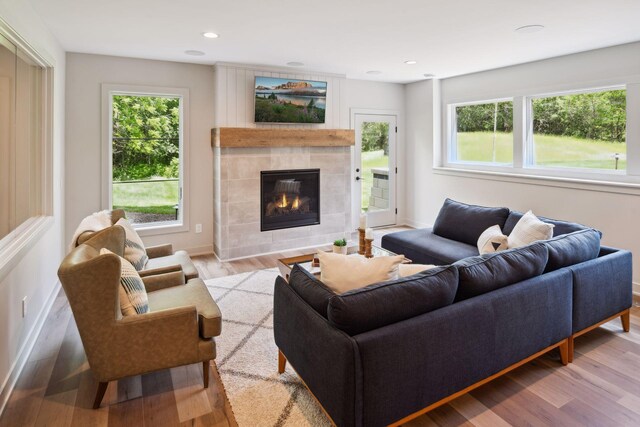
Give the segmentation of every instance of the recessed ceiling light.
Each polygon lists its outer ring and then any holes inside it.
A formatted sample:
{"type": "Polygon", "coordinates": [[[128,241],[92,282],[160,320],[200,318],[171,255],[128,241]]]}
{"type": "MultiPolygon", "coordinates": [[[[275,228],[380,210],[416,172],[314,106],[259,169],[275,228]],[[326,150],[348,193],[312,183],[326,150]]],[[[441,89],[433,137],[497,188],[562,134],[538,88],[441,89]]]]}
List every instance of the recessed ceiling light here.
{"type": "Polygon", "coordinates": [[[436,75],[427,73],[422,75],[424,76],[424,77],[428,79],[431,79],[435,77],[435,76],[436,75]]]}
{"type": "Polygon", "coordinates": [[[304,66],[304,63],[295,61],[291,61],[293,62],[287,62],[287,64],[285,65],[297,67],[304,66]]]}
{"type": "Polygon", "coordinates": [[[417,64],[417,61],[415,60],[407,60],[403,62],[408,65],[412,65],[417,64]]]}
{"type": "Polygon", "coordinates": [[[195,56],[204,56],[205,54],[205,52],[197,50],[186,50],[184,53],[188,55],[195,56]]]}
{"type": "Polygon", "coordinates": [[[214,39],[219,37],[219,35],[215,33],[211,32],[204,32],[202,35],[206,38],[214,39]]]}
{"type": "Polygon", "coordinates": [[[367,71],[366,74],[373,75],[378,75],[382,74],[382,72],[378,70],[369,70],[371,71],[367,71]]]}
{"type": "Polygon", "coordinates": [[[514,30],[517,33],[523,34],[534,33],[541,31],[545,28],[543,25],[535,24],[533,25],[527,25],[519,27],[514,30]]]}

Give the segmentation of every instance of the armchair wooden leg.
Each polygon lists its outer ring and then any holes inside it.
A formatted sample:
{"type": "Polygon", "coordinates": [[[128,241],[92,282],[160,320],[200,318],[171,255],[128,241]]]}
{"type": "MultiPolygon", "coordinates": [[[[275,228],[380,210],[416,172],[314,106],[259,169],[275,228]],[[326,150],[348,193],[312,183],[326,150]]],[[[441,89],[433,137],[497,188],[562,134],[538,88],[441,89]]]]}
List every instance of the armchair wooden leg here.
{"type": "Polygon", "coordinates": [[[284,373],[286,365],[286,361],[287,361],[285,356],[279,349],[278,354],[278,373],[280,374],[284,373]]]}
{"type": "Polygon", "coordinates": [[[570,342],[571,338],[567,338],[559,347],[561,359],[561,363],[566,366],[569,362],[569,350],[570,342]]]}
{"type": "Polygon", "coordinates": [[[203,378],[204,388],[208,388],[209,382],[209,377],[210,361],[204,361],[203,364],[203,378]]]}
{"type": "Polygon", "coordinates": [[[572,336],[568,338],[568,362],[571,363],[573,362],[574,356],[574,337],[572,336]]]}
{"type": "Polygon", "coordinates": [[[93,409],[98,409],[100,406],[103,398],[107,389],[109,383],[107,382],[99,382],[94,402],[93,407],[93,409]]]}
{"type": "Polygon", "coordinates": [[[630,328],[630,309],[628,309],[620,316],[623,329],[625,332],[629,332],[630,328]]]}

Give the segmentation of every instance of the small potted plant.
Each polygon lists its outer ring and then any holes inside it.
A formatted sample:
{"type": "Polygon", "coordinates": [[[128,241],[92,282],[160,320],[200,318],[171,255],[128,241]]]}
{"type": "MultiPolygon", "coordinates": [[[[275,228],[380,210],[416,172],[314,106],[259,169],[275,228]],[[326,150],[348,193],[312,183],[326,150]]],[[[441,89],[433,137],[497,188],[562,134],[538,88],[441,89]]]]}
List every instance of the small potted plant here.
{"type": "Polygon", "coordinates": [[[334,253],[346,255],[347,253],[347,243],[346,239],[342,238],[342,239],[335,240],[333,244],[333,251],[334,253]]]}

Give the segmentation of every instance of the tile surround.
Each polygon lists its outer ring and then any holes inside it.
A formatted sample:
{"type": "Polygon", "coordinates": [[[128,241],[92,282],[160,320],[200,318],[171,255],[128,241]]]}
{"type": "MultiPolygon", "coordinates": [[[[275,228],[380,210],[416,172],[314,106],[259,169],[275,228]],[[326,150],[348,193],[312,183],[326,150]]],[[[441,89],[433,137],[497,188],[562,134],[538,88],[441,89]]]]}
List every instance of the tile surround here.
{"type": "Polygon", "coordinates": [[[351,232],[351,147],[283,147],[261,148],[216,148],[214,150],[214,212],[214,249],[218,257],[223,260],[303,247],[327,244],[351,232]],[[301,169],[319,168],[321,176],[320,188],[321,200],[321,223],[317,225],[262,232],[260,230],[260,170],[301,169]]]}

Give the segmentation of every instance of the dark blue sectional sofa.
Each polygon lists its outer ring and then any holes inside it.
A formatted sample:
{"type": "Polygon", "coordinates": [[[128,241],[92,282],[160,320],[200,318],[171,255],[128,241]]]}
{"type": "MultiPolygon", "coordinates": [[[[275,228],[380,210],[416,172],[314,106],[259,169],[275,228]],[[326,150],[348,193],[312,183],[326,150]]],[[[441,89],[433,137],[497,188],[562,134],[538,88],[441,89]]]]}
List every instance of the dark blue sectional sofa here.
{"type": "Polygon", "coordinates": [[[394,252],[404,254],[416,263],[436,264],[440,266],[406,278],[380,283],[337,295],[301,267],[294,267],[287,283],[281,276],[276,280],[274,299],[274,337],[280,352],[280,370],[290,363],[337,426],[381,426],[406,422],[552,349],[559,348],[562,363],[572,361],[574,338],[619,315],[628,331],[632,292],[631,252],[600,246],[600,232],[578,224],[541,218],[555,225],[553,238],[520,248],[479,256],[475,244],[483,230],[498,223],[508,235],[522,214],[505,209],[467,205],[447,199],[432,229],[402,231],[384,236],[382,246],[394,252]]]}

